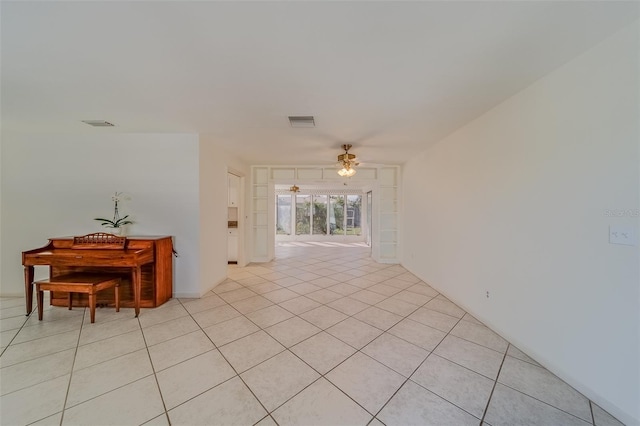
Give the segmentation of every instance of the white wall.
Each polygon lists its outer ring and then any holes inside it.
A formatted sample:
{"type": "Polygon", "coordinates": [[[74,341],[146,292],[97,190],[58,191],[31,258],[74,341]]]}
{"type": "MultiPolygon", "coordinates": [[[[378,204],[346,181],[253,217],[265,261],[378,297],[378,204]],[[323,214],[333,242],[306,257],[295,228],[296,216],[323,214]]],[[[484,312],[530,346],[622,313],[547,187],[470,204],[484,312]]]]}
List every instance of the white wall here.
{"type": "Polygon", "coordinates": [[[637,209],[621,217],[607,217],[607,210],[640,208],[638,105],[638,27],[636,22],[464,127],[406,164],[404,174],[404,265],[627,424],[640,424],[640,344],[639,247],[608,244],[608,225],[623,224],[638,228],[637,209]]]}
{"type": "MultiPolygon", "coordinates": [[[[99,231],[102,227],[92,218],[113,215],[111,196],[115,191],[123,191],[131,195],[132,200],[121,205],[121,215],[130,214],[136,222],[129,229],[130,235],[172,235],[180,257],[174,260],[174,295],[200,295],[199,212],[198,136],[191,134],[107,134],[108,129],[97,129],[93,134],[73,135],[33,134],[3,135],[2,148],[1,260],[0,295],[23,295],[24,289],[20,252],[46,245],[48,237],[78,235],[99,231]]],[[[46,275],[46,268],[36,268],[38,276],[46,275]]]]}
{"type": "MultiPolygon", "coordinates": [[[[201,285],[199,297],[226,279],[228,262],[227,255],[227,215],[228,187],[227,174],[229,169],[246,177],[240,183],[248,182],[249,170],[247,165],[217,146],[213,137],[201,135],[200,140],[200,242],[199,249],[201,285]]],[[[248,220],[244,217],[247,203],[243,197],[246,192],[242,187],[240,191],[241,204],[239,208],[239,214],[243,214],[239,219],[239,240],[249,234],[247,230],[248,220]]],[[[250,245],[243,240],[239,245],[239,251],[250,245]]],[[[239,256],[239,264],[245,257],[243,252],[239,256]]]]}

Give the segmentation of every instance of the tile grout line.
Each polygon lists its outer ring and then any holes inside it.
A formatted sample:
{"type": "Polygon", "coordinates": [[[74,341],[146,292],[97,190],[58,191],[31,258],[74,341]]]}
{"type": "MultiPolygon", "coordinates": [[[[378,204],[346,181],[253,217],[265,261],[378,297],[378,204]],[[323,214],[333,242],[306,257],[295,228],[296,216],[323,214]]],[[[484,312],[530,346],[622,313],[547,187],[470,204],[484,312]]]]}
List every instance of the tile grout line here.
{"type": "MultiPolygon", "coordinates": [[[[152,371],[154,378],[160,397],[164,410],[165,416],[169,425],[172,425],[169,417],[167,407],[159,383],[155,367],[151,356],[142,325],[140,321],[140,317],[139,316],[135,318],[137,318],[140,329],[147,354],[149,361],[151,365],[152,371]]],[[[148,421],[157,418],[159,415],[147,420],[148,421]]]]}
{"type": "MultiPolygon", "coordinates": [[[[503,386],[521,394],[527,397],[537,401],[554,409],[576,418],[584,422],[589,422],[583,418],[578,416],[563,409],[555,406],[548,402],[541,400],[538,398],[528,394],[520,390],[507,385],[503,383],[499,383],[503,386]]],[[[585,397],[590,404],[591,402],[589,399],[585,397]]]]}
{"type": "MultiPolygon", "coordinates": [[[[267,417],[271,418],[271,419],[275,424],[279,426],[279,424],[276,420],[272,415],[270,412],[267,417]]],[[[265,420],[263,419],[259,421],[265,420]]]]}
{"type": "Polygon", "coordinates": [[[480,424],[482,425],[484,423],[486,415],[492,399],[493,395],[493,394],[498,383],[498,381],[501,371],[507,356],[508,350],[511,345],[509,342],[505,351],[504,355],[496,376],[493,386],[486,404],[480,424]]]}
{"type": "MultiPolygon", "coordinates": [[[[36,342],[38,340],[58,335],[75,331],[75,330],[71,329],[60,333],[55,333],[51,335],[47,336],[44,336],[18,343],[12,344],[11,343],[3,350],[2,355],[4,355],[4,350],[6,350],[10,346],[14,348],[18,345],[22,345],[23,344],[36,342]]],[[[30,360],[25,360],[14,364],[14,365],[29,361],[30,360]]],[[[47,355],[43,355],[31,359],[37,359],[47,355]]],[[[16,336],[14,338],[18,336],[16,334],[16,336]]]]}
{"type": "MultiPolygon", "coordinates": [[[[12,329],[2,331],[3,333],[6,332],[17,330],[15,334],[11,339],[7,345],[1,350],[0,356],[2,356],[7,348],[12,345],[14,340],[26,325],[26,324],[31,318],[33,312],[27,315],[21,315],[10,317],[0,319],[0,322],[8,320],[14,318],[23,318],[24,320],[20,326],[12,329]]],[[[33,339],[22,342],[16,343],[16,345],[25,343],[40,339],[41,337],[33,339]]],[[[54,322],[58,320],[49,321],[49,322],[54,322]]],[[[50,337],[49,335],[44,337],[50,337]]],[[[53,333],[56,334],[61,334],[59,333],[53,333]]],[[[26,327],[31,327],[30,325],[26,327]]]]}
{"type": "MultiPolygon", "coordinates": [[[[173,410],[185,404],[206,393],[232,380],[238,376],[233,376],[221,382],[216,385],[201,392],[173,407],[166,412],[167,416],[168,420],[169,419],[168,412],[173,410]]],[[[160,414],[151,419],[146,421],[145,424],[154,419],[161,416],[163,414],[160,414]]],[[[169,425],[171,425],[170,419],[169,421],[169,425]]],[[[148,377],[150,376],[145,376],[148,377]]]]}
{"type": "MultiPolygon", "coordinates": [[[[9,348],[15,339],[25,326],[27,322],[31,317],[33,311],[27,315],[26,316],[25,314],[26,318],[22,324],[18,329],[18,330],[6,346],[2,350],[0,353],[0,358],[3,354],[4,356],[5,351],[9,348]]],[[[5,330],[8,331],[12,331],[10,330],[5,330]]],[[[11,317],[9,318],[13,318],[15,317],[11,317]]]]}
{"type": "Polygon", "coordinates": [[[86,316],[86,308],[85,306],[84,311],[83,319],[80,325],[80,331],[79,329],[77,344],[75,350],[71,367],[69,380],[62,408],[62,412],[60,420],[60,426],[64,425],[63,424],[68,399],[71,385],[73,377],[73,368],[74,368],[79,346],[80,340],[82,335],[82,331],[84,326],[84,320],[86,316]]]}
{"type": "MultiPolygon", "coordinates": [[[[48,357],[49,356],[54,355],[70,350],[74,348],[74,346],[72,346],[57,351],[44,354],[34,358],[32,358],[18,362],[5,366],[1,368],[6,368],[16,366],[25,363],[48,357]]],[[[11,392],[8,394],[15,392],[27,388],[22,388],[11,392]]]]}
{"type": "MultiPolygon", "coordinates": [[[[99,394],[87,399],[72,406],[69,406],[68,409],[74,408],[83,404],[89,401],[91,401],[117,390],[121,389],[129,385],[137,382],[152,376],[152,373],[151,373],[147,375],[139,378],[135,380],[118,386],[112,389],[99,394]]],[[[155,418],[162,414],[160,414],[154,417],[155,418]]],[[[142,350],[144,349],[139,349],[142,350]]]]}

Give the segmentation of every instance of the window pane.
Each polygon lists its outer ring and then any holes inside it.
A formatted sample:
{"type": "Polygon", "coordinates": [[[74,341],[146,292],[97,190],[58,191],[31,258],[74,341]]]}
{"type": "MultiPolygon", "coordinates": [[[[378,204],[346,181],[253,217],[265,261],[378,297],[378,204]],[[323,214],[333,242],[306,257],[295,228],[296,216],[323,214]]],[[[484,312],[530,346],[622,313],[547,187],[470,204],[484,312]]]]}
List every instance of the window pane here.
{"type": "Polygon", "coordinates": [[[327,231],[327,195],[313,195],[313,228],[312,233],[316,235],[326,235],[327,231]]]}
{"type": "Polygon", "coordinates": [[[362,195],[347,195],[346,224],[346,235],[361,235],[361,213],[362,195]]]}
{"type": "Polygon", "coordinates": [[[279,235],[291,235],[291,203],[292,195],[278,195],[276,201],[276,214],[277,218],[276,229],[276,233],[279,235]]]}
{"type": "Polygon", "coordinates": [[[296,195],[296,235],[309,235],[310,231],[311,195],[296,195]]]}
{"type": "Polygon", "coordinates": [[[329,198],[330,203],[329,216],[329,229],[331,235],[344,235],[344,195],[330,195],[329,198]]]}

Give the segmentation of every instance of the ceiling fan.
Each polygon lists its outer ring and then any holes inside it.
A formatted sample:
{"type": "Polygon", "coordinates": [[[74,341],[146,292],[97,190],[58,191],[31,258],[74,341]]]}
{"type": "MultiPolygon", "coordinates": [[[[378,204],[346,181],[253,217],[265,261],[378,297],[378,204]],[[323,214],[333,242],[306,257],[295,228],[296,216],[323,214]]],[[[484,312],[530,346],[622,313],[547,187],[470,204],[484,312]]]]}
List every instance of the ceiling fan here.
{"type": "Polygon", "coordinates": [[[338,166],[342,168],[336,172],[343,177],[351,177],[356,174],[356,169],[354,168],[360,164],[356,160],[356,154],[350,154],[348,150],[352,148],[352,144],[345,144],[341,146],[345,150],[344,154],[338,155],[338,166]]]}

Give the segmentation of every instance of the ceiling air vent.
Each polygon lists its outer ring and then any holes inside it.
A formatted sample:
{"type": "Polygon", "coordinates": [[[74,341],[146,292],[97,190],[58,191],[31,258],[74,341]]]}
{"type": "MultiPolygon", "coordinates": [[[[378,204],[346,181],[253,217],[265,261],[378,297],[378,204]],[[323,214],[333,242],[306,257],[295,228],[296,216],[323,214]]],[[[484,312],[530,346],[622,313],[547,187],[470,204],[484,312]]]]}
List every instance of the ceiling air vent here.
{"type": "Polygon", "coordinates": [[[291,127],[300,128],[311,128],[315,127],[315,122],[313,116],[288,116],[291,127]]]}
{"type": "Polygon", "coordinates": [[[82,122],[95,127],[114,127],[114,124],[111,123],[103,120],[82,120],[82,122]]]}

